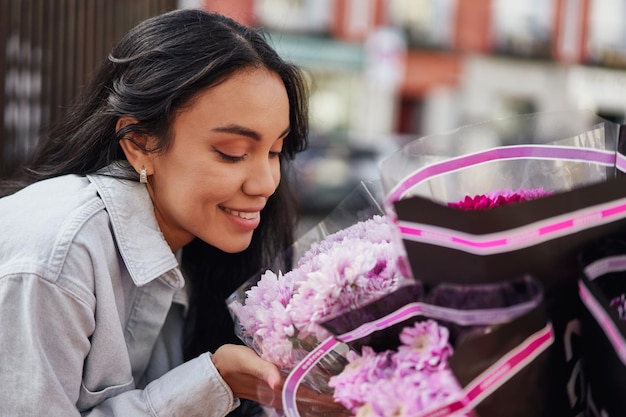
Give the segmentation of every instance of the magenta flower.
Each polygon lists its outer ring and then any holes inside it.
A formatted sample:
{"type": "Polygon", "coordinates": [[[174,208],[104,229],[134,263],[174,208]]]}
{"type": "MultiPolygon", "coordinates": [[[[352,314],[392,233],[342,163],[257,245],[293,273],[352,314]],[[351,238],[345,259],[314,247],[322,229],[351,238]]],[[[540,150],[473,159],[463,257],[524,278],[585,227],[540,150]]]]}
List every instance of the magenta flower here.
{"type": "Polygon", "coordinates": [[[617,313],[620,320],[626,320],[626,296],[625,294],[621,294],[620,296],[613,298],[610,302],[610,307],[614,308],[617,313]]]}
{"type": "Polygon", "coordinates": [[[519,202],[540,198],[552,193],[541,188],[536,189],[519,189],[515,191],[505,190],[495,192],[484,195],[466,196],[463,200],[456,202],[448,203],[448,206],[465,210],[476,210],[487,209],[519,202]]]}

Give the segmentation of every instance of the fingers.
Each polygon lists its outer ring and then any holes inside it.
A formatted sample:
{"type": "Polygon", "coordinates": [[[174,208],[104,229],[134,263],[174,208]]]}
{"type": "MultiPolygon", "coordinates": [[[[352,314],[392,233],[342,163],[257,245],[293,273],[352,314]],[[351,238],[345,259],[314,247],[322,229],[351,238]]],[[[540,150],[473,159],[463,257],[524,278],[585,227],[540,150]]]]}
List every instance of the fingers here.
{"type": "Polygon", "coordinates": [[[235,396],[252,400],[275,407],[280,404],[282,381],[282,376],[276,366],[262,359],[251,349],[241,345],[227,344],[218,348],[212,356],[212,360],[219,373],[229,386],[235,396]]]}
{"type": "Polygon", "coordinates": [[[260,380],[265,381],[270,388],[274,389],[282,387],[283,377],[277,366],[261,358],[251,349],[244,346],[235,345],[237,346],[235,348],[240,350],[241,358],[242,362],[240,363],[247,365],[246,369],[242,369],[242,372],[250,372],[250,374],[260,380]]]}
{"type": "MultiPolygon", "coordinates": [[[[230,387],[235,396],[252,400],[277,409],[282,408],[282,389],[284,382],[284,376],[275,365],[259,357],[253,350],[243,345],[223,345],[216,350],[212,357],[213,362],[219,373],[230,387]]],[[[298,401],[298,408],[308,415],[338,416],[349,415],[344,407],[334,401],[331,395],[320,393],[304,385],[300,385],[297,393],[298,401]]]]}
{"type": "Polygon", "coordinates": [[[278,368],[274,367],[268,371],[266,378],[264,378],[267,382],[269,387],[273,390],[281,390],[284,380],[284,379],[278,368]]]}

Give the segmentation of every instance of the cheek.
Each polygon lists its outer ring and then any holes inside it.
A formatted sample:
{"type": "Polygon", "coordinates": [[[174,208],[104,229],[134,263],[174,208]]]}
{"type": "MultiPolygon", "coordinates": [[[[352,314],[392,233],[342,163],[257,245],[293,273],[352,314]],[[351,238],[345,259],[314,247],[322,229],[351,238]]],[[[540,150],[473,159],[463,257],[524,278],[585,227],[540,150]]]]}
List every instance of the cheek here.
{"type": "Polygon", "coordinates": [[[277,189],[281,179],[281,165],[282,164],[278,163],[272,167],[272,176],[274,181],[275,189],[276,187],[277,189]]]}
{"type": "Polygon", "coordinates": [[[280,182],[281,176],[281,166],[279,162],[273,170],[273,176],[276,186],[280,182]]]}

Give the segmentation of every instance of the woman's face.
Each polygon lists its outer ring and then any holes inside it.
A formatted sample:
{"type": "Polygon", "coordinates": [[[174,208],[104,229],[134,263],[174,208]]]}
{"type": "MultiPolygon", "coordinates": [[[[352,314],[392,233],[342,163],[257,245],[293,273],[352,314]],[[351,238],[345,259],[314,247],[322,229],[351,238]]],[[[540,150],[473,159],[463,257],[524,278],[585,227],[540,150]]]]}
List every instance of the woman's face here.
{"type": "Polygon", "coordinates": [[[166,152],[153,155],[151,175],[148,182],[148,189],[154,204],[156,217],[167,242],[174,251],[188,243],[195,237],[226,252],[240,252],[249,246],[254,229],[259,225],[261,212],[270,196],[275,192],[280,180],[280,155],[289,127],[289,104],[286,90],[279,76],[264,69],[251,69],[236,74],[224,82],[201,93],[175,118],[172,128],[172,141],[166,152]]]}

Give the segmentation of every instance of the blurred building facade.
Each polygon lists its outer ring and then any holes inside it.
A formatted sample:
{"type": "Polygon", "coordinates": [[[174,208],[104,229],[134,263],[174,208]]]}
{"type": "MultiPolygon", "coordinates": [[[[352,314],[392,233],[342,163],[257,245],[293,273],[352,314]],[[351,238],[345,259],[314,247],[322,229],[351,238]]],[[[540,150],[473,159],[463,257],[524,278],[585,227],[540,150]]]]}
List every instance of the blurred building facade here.
{"type": "MultiPolygon", "coordinates": [[[[395,67],[400,75],[395,93],[396,101],[391,125],[383,121],[371,128],[399,133],[425,134],[511,113],[586,108],[614,119],[623,119],[626,114],[626,98],[622,92],[626,85],[626,27],[621,20],[626,14],[626,0],[532,0],[521,2],[506,0],[249,0],[238,2],[223,0],[198,0],[205,8],[226,13],[250,25],[262,27],[269,31],[278,47],[286,56],[309,70],[318,81],[313,96],[314,124],[321,129],[357,131],[372,124],[370,114],[363,110],[372,74],[382,66],[395,67]],[[382,41],[374,45],[382,31],[395,31],[406,45],[403,50],[382,41]],[[321,96],[321,109],[317,108],[317,95],[321,96]]],[[[382,109],[373,106],[379,118],[382,109]]]]}
{"type": "Polygon", "coordinates": [[[202,7],[227,14],[249,25],[264,28],[282,55],[305,68],[313,80],[311,102],[312,148],[300,175],[308,207],[329,210],[337,200],[332,195],[344,195],[358,179],[377,177],[376,161],[411,138],[452,129],[466,124],[523,113],[587,109],[612,121],[623,122],[626,114],[626,28],[620,18],[626,15],[626,0],[531,0],[520,2],[505,0],[249,0],[238,2],[223,0],[198,0],[202,7]]]}
{"type": "Polygon", "coordinates": [[[451,129],[470,123],[522,113],[586,108],[613,121],[624,122],[626,107],[626,26],[620,22],[626,11],[626,0],[530,0],[522,2],[507,0],[132,0],[0,0],[0,43],[6,46],[0,58],[0,78],[5,80],[0,100],[3,112],[0,154],[0,175],[5,175],[33,146],[41,129],[54,119],[85,82],[116,39],[137,21],[165,10],[181,7],[197,7],[226,14],[245,24],[263,29],[280,54],[305,69],[311,82],[311,147],[301,158],[298,174],[303,202],[310,211],[328,211],[362,179],[377,178],[377,161],[411,138],[451,129]]]}

